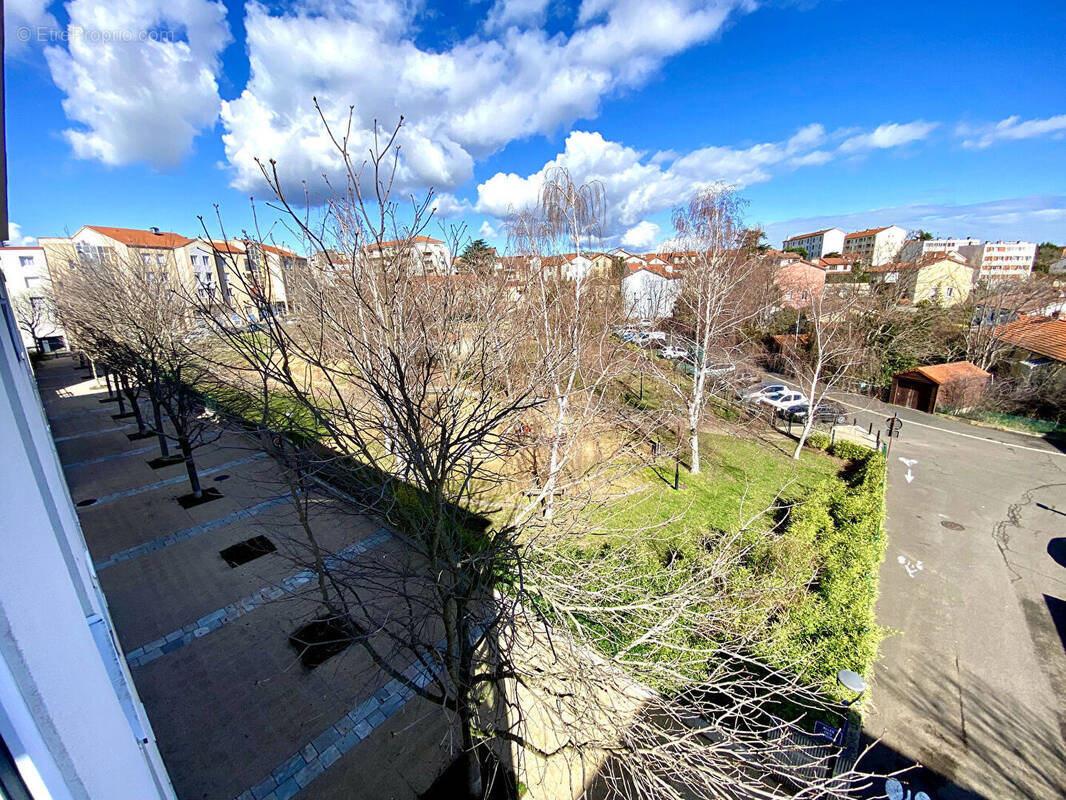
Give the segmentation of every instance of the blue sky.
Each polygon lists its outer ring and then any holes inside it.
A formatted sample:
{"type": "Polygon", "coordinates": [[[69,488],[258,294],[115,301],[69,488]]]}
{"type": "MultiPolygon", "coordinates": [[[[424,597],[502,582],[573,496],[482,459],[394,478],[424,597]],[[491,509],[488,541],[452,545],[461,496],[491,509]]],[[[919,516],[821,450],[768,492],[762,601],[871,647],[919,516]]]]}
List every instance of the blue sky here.
{"type": "Polygon", "coordinates": [[[564,163],[577,178],[602,180],[608,193],[610,242],[648,250],[669,236],[669,210],[699,188],[720,181],[737,184],[749,203],[748,220],[765,226],[774,245],[785,235],[835,224],[850,229],[893,223],[951,235],[1066,241],[1066,58],[1062,45],[1066,6],[1058,0],[1003,3],[846,0],[689,2],[494,0],[472,3],[407,0],[317,0],[308,4],[127,0],[119,10],[105,0],[10,0],[6,3],[9,205],[20,238],[59,234],[89,224],[163,228],[196,235],[198,214],[212,218],[218,202],[231,232],[250,224],[248,197],[269,198],[252,157],[277,158],[290,190],[304,177],[315,186],[338,166],[322,139],[310,97],[317,94],[334,120],[356,105],[355,140],[364,143],[372,120],[406,115],[401,183],[408,192],[437,187],[440,213],[501,245],[504,216],[533,197],[546,164],[564,163]],[[104,41],[111,31],[132,32],[133,42],[104,41]],[[70,23],[90,33],[65,37],[70,23]]]}

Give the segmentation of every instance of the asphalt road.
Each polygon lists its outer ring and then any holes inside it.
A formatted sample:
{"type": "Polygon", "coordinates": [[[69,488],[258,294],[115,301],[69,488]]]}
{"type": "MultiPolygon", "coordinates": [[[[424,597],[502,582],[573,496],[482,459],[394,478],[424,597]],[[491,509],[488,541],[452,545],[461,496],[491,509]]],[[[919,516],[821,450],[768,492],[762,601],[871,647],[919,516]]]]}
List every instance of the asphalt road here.
{"type": "Polygon", "coordinates": [[[904,421],[899,439],[893,440],[888,469],[887,555],[881,569],[881,592],[876,611],[880,624],[895,631],[883,644],[866,710],[866,734],[881,740],[861,764],[884,771],[919,762],[923,768],[901,778],[907,790],[938,800],[961,798],[1022,798],[1038,800],[1066,797],[1066,453],[1038,438],[986,429],[847,395],[836,398],[849,404],[859,423],[883,428],[886,417],[897,411],[904,421]]]}

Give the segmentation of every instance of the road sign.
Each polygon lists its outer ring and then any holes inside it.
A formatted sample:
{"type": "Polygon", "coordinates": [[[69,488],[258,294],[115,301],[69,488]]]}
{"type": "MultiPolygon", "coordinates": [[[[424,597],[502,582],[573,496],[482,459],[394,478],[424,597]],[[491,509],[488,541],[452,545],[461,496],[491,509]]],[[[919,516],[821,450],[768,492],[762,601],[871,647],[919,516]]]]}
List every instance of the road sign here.
{"type": "Polygon", "coordinates": [[[903,423],[903,420],[898,417],[898,413],[894,415],[886,420],[887,428],[889,437],[898,436],[903,423]]]}

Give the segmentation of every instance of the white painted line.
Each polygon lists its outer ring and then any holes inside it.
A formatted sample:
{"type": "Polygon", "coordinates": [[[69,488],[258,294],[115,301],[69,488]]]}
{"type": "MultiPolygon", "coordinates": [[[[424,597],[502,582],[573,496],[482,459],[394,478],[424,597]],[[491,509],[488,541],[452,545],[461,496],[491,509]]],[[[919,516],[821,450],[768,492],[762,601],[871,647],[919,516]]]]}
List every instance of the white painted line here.
{"type": "MultiPolygon", "coordinates": [[[[992,438],[974,435],[914,421],[909,419],[904,421],[908,424],[958,436],[997,444],[1007,447],[1011,447],[1041,453],[1066,457],[1066,453],[1052,449],[1039,448],[997,440],[992,438]]],[[[853,409],[874,414],[883,413],[877,410],[852,404],[840,399],[834,398],[839,403],[853,409]]]]}

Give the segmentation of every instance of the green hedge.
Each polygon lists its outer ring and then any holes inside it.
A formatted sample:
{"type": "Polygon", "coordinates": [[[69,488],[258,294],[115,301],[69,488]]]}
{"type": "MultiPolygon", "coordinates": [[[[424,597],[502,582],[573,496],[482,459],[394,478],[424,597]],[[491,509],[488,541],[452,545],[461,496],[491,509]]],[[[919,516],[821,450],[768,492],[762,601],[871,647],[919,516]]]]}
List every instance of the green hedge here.
{"type": "Polygon", "coordinates": [[[878,592],[878,568],[884,556],[885,538],[883,534],[885,458],[880,453],[848,442],[836,442],[830,449],[833,454],[854,461],[848,483],[827,482],[793,509],[782,537],[764,544],[759,566],[789,580],[808,580],[807,589],[777,616],[761,656],[781,666],[801,665],[804,677],[822,685],[828,692],[835,692],[835,673],[842,668],[868,675],[885,632],[875,623],[874,608],[878,592]]]}
{"type": "Polygon", "coordinates": [[[805,441],[805,445],[817,450],[824,451],[829,449],[831,443],[831,439],[829,435],[816,431],[811,431],[805,441]]]}

